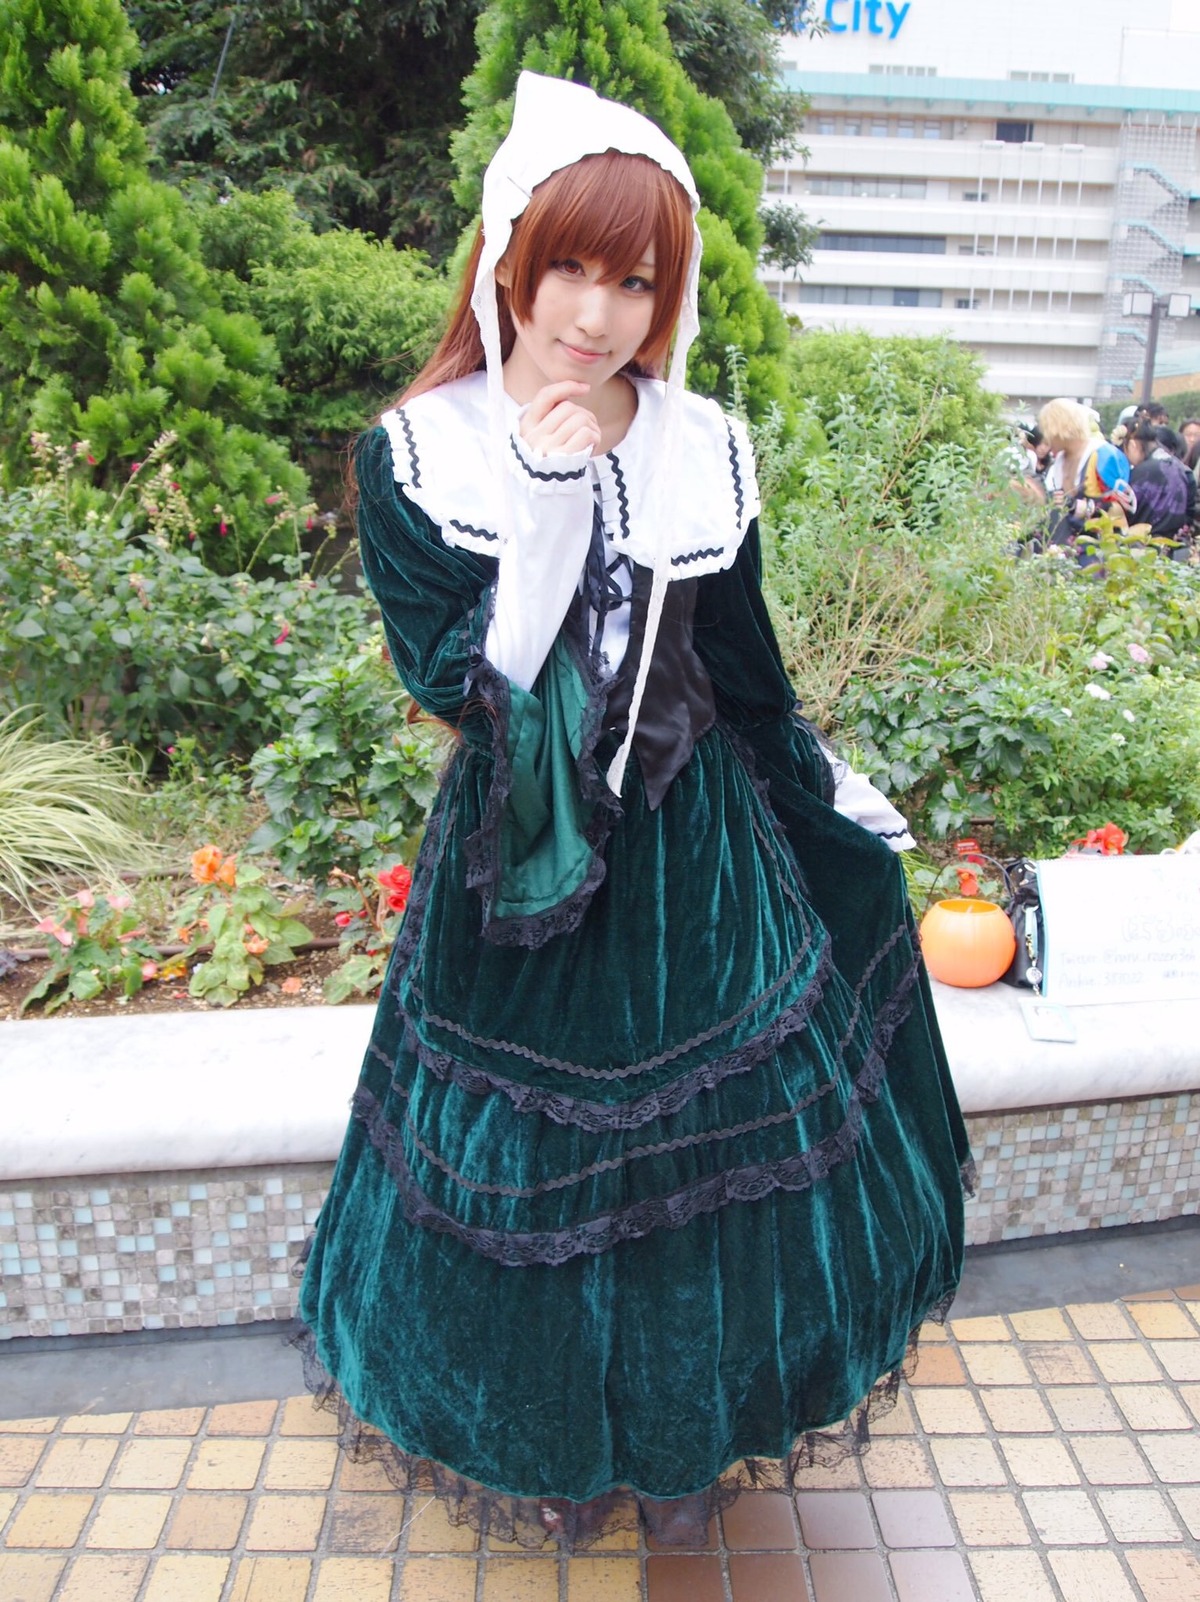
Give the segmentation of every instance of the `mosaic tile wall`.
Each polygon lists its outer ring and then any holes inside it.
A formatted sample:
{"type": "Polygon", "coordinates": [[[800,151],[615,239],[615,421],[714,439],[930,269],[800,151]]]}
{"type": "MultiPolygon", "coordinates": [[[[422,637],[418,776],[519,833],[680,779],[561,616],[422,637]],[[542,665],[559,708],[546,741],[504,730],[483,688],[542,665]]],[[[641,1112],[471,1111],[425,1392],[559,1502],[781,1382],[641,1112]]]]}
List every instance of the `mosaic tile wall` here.
{"type": "MultiPolygon", "coordinates": [[[[292,1317],[299,1285],[289,1270],[314,1223],[332,1174],[332,1163],[317,1163],[283,1168],[222,1169],[203,1174],[164,1173],[23,1182],[21,1188],[0,1190],[0,1338],[233,1324],[292,1317]]],[[[977,1197],[967,1205],[968,1239],[972,1244],[1158,1220],[1200,1212],[1200,1098],[1200,1092],[1152,1099],[995,1114],[967,1119],[979,1176],[977,1197]]]]}
{"type": "Polygon", "coordinates": [[[331,1162],[281,1167],[212,1170],[206,1174],[151,1173],[20,1182],[20,1188],[0,1188],[0,1338],[222,1325],[292,1317],[299,1286],[290,1269],[313,1226],[332,1176],[331,1162]]]}
{"type": "Polygon", "coordinates": [[[1155,1098],[984,1115],[966,1120],[978,1172],[977,1196],[967,1209],[968,1242],[974,1244],[1166,1219],[1200,1212],[1200,1091],[1155,1098]]]}

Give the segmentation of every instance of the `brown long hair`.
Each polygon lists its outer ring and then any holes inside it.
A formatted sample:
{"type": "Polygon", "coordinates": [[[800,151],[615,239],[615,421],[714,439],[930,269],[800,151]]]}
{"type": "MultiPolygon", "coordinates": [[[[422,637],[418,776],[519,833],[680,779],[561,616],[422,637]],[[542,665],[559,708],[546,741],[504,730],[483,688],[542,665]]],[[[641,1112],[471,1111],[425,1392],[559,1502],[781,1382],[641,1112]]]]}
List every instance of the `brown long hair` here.
{"type": "MultiPolygon", "coordinates": [[[[612,151],[588,156],[556,172],[535,187],[528,206],[515,223],[505,257],[510,287],[496,285],[502,356],[507,359],[515,339],[514,317],[528,319],[542,278],[555,260],[574,257],[601,263],[606,282],[617,282],[632,274],[652,243],[654,251],[654,314],[646,341],[628,370],[638,375],[661,376],[683,301],[692,241],[692,214],[688,197],[677,181],[649,157],[612,151]]],[[[486,360],[470,300],[482,245],[482,228],[476,236],[448,327],[430,360],[393,405],[483,368],[486,360]]]]}

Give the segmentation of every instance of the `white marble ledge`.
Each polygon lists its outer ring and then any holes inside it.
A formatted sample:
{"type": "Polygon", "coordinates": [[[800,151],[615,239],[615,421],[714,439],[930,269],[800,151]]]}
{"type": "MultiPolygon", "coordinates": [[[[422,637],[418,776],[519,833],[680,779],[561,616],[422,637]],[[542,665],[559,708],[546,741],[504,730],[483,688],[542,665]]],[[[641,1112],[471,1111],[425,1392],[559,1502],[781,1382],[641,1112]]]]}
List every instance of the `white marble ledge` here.
{"type": "MultiPolygon", "coordinates": [[[[332,1160],[339,1150],[360,1063],[369,1037],[374,1008],[359,1005],[336,1008],[281,1008],[205,1014],[164,1014],[84,1020],[23,1021],[0,1024],[0,1181],[136,1172],[186,1171],[332,1160]]],[[[1071,1008],[1078,1038],[1071,1044],[1034,1041],[1026,1030],[1017,992],[1003,985],[967,991],[934,984],[935,1002],[961,1104],[969,1115],[1004,1109],[1146,1097],[1200,1089],[1200,1001],[1071,1008]]]]}

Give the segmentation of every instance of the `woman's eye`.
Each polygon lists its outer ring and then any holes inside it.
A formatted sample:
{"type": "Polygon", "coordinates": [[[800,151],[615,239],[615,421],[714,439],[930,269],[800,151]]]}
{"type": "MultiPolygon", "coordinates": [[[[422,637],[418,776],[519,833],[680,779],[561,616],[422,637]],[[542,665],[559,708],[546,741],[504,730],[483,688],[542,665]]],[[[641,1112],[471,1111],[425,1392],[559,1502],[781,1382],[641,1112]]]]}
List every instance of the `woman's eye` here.
{"type": "Polygon", "coordinates": [[[583,269],[581,263],[573,259],[557,260],[552,263],[553,268],[558,271],[572,276],[582,273],[583,269]]]}
{"type": "Polygon", "coordinates": [[[641,276],[634,275],[624,280],[622,287],[635,293],[644,294],[654,292],[654,283],[641,276]]]}

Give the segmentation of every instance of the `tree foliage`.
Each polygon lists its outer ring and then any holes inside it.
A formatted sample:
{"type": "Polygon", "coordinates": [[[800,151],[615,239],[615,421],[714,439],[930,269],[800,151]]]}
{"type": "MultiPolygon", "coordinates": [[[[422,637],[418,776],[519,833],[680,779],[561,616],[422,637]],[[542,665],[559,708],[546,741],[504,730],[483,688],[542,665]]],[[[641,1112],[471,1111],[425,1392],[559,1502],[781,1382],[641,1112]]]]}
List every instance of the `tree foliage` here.
{"type": "Polygon", "coordinates": [[[250,189],[287,188],[318,229],[340,224],[444,256],[464,223],[450,196],[449,136],[462,117],[458,86],[473,64],[476,0],[363,0],[350,6],[335,0],[198,0],[141,0],[127,7],[145,54],[137,86],[158,172],[176,181],[198,178],[250,189]]]}
{"type": "Polygon", "coordinates": [[[304,450],[336,448],[405,386],[431,352],[444,319],[449,287],[415,250],[399,251],[360,232],[338,228],[319,235],[302,216],[291,194],[278,190],[258,194],[236,191],[221,202],[210,200],[196,210],[203,256],[218,282],[225,306],[253,316],[276,340],[281,355],[280,381],[286,396],[285,423],[294,447],[304,450]]]}
{"type": "Polygon", "coordinates": [[[704,243],[700,298],[701,332],[692,353],[688,374],[693,387],[704,394],[730,395],[729,347],[737,347],[746,355],[745,394],[751,413],[789,403],[785,360],[788,336],[784,317],[755,277],[755,262],[764,237],[757,210],[762,168],[741,145],[726,109],[694,87],[675,57],[658,0],[628,0],[622,4],[602,4],[597,0],[495,0],[479,18],[479,63],[463,89],[470,116],[453,143],[459,174],[455,192],[464,208],[475,213],[479,205],[484,167],[509,127],[517,75],[523,69],[584,82],[605,96],[630,105],[652,118],[685,151],[701,197],[700,227],[704,243]]]}
{"type": "Polygon", "coordinates": [[[30,431],[89,442],[97,484],[121,482],[164,429],[179,435],[182,486],[200,522],[201,538],[223,518],[248,533],[269,521],[265,498],[279,488],[302,500],[306,483],[282,444],[260,431],[283,411],[285,398],[275,382],[277,350],[252,317],[226,309],[200,257],[198,237],[180,193],[147,177],[144,139],[126,77],[137,45],[116,0],[0,0],[0,372],[0,466],[9,477],[27,470],[30,431]]]}

